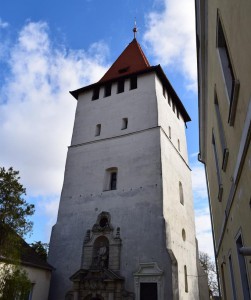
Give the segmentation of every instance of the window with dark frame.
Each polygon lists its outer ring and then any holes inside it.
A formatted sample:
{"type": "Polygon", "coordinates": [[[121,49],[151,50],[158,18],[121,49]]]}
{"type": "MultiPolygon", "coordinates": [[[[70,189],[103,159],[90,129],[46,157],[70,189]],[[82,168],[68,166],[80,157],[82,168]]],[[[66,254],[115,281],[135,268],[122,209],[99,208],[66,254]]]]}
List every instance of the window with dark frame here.
{"type": "Polygon", "coordinates": [[[251,296],[250,293],[248,280],[247,273],[246,264],[245,259],[242,253],[240,253],[240,249],[243,247],[243,243],[241,234],[240,233],[236,241],[236,245],[238,258],[240,274],[241,281],[244,300],[249,300],[251,296]]]}
{"type": "Polygon", "coordinates": [[[107,97],[111,95],[112,84],[111,83],[107,83],[104,87],[104,97],[107,97]]]}
{"type": "Polygon", "coordinates": [[[218,14],[217,21],[217,46],[219,53],[220,60],[223,72],[225,82],[228,95],[230,103],[231,105],[233,98],[234,83],[235,81],[234,74],[232,66],[225,36],[221,20],[218,14]]]}
{"type": "Polygon", "coordinates": [[[222,197],[223,188],[222,184],[221,173],[219,165],[219,160],[218,153],[216,147],[214,132],[212,134],[212,139],[213,151],[215,162],[217,177],[219,189],[218,196],[218,200],[221,201],[222,197]]]}
{"type": "Polygon", "coordinates": [[[99,99],[99,95],[100,87],[98,86],[99,87],[94,87],[93,91],[92,100],[96,100],[99,99]]]}
{"type": "Polygon", "coordinates": [[[117,93],[123,93],[124,91],[124,86],[125,80],[124,79],[120,79],[117,84],[117,93]]]}
{"type": "Polygon", "coordinates": [[[132,76],[130,79],[130,90],[137,89],[137,76],[132,76]]]}
{"type": "Polygon", "coordinates": [[[105,173],[104,188],[103,190],[105,191],[116,190],[117,188],[117,177],[118,171],[117,167],[114,167],[106,169],[105,173]]]}
{"type": "Polygon", "coordinates": [[[117,173],[118,172],[114,171],[110,173],[110,190],[116,190],[117,186],[117,173]]]}
{"type": "Polygon", "coordinates": [[[222,170],[225,171],[226,169],[229,153],[229,151],[226,145],[226,141],[225,136],[224,129],[221,116],[217,95],[216,91],[215,90],[214,102],[216,115],[217,119],[217,123],[219,132],[220,142],[223,156],[222,163],[222,170]]]}

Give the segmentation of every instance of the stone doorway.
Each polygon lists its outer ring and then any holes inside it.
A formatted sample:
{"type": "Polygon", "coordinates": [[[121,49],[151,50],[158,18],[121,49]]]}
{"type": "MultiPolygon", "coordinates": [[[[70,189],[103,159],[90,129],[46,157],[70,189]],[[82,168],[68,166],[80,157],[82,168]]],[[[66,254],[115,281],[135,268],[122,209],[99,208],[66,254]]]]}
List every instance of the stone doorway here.
{"type": "Polygon", "coordinates": [[[158,300],[158,294],[157,287],[157,283],[152,283],[143,282],[145,283],[140,283],[140,300],[158,300]]]}

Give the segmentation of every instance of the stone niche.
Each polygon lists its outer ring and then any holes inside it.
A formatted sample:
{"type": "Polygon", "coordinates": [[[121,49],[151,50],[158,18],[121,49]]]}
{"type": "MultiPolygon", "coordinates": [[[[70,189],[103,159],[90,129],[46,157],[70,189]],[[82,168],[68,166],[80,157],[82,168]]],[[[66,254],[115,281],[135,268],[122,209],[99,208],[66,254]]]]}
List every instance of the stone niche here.
{"type": "Polygon", "coordinates": [[[67,293],[65,299],[68,300],[134,300],[134,295],[125,291],[124,288],[124,279],[120,274],[120,253],[122,242],[120,236],[120,228],[117,226],[115,236],[114,233],[114,229],[111,223],[111,215],[107,212],[103,212],[98,215],[96,222],[90,230],[87,230],[83,244],[81,264],[80,269],[69,278],[73,283],[73,289],[67,293]]]}

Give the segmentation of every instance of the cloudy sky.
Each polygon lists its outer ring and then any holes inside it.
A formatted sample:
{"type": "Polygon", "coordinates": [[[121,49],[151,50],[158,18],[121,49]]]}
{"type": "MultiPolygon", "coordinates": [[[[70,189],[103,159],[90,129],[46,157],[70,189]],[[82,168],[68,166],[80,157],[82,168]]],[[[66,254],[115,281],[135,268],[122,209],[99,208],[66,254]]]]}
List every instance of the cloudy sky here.
{"type": "Polygon", "coordinates": [[[200,250],[213,255],[208,204],[203,166],[197,162],[198,141],[197,91],[194,10],[194,0],[127,0],[123,1],[111,0],[74,0],[70,1],[28,0],[0,0],[1,5],[0,18],[0,131],[0,165],[7,168],[11,166],[20,171],[21,181],[27,190],[27,201],[35,203],[36,212],[33,218],[34,224],[33,235],[26,238],[30,242],[39,240],[49,242],[51,226],[55,223],[62,185],[67,148],[70,143],[76,105],[74,98],[68,92],[99,80],[108,68],[133,38],[132,29],[136,17],[138,31],[137,38],[152,65],[161,64],[174,87],[188,111],[192,119],[187,128],[188,150],[192,172],[197,234],[200,250]]]}

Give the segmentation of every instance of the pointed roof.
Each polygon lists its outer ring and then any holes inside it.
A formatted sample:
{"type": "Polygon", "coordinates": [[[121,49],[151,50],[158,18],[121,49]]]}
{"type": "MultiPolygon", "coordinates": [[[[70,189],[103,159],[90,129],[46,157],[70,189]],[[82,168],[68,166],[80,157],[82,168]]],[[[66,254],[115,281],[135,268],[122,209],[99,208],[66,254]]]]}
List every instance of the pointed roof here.
{"type": "Polygon", "coordinates": [[[110,68],[101,79],[99,82],[107,81],[121,76],[126,75],[145,70],[151,67],[142,49],[136,39],[135,37],[132,41],[126,48],[113,64],[110,68]]]}

